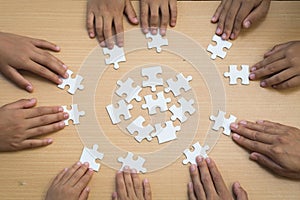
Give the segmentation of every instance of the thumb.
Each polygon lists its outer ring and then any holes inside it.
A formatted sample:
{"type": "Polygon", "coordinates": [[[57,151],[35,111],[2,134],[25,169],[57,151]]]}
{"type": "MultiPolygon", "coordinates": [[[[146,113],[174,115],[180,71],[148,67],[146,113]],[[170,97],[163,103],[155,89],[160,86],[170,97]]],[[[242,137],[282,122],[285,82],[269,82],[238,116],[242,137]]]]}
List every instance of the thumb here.
{"type": "Polygon", "coordinates": [[[137,17],[136,13],[134,9],[130,0],[126,0],[125,4],[125,8],[124,11],[129,21],[133,24],[137,24],[139,23],[137,17]]]}
{"type": "Polygon", "coordinates": [[[15,102],[8,104],[2,107],[9,109],[25,109],[33,107],[36,105],[37,101],[35,98],[31,98],[33,99],[21,99],[15,102]]]}
{"type": "Polygon", "coordinates": [[[239,182],[235,182],[232,187],[233,192],[235,195],[237,200],[248,200],[248,196],[246,191],[240,186],[239,182]]]}
{"type": "Polygon", "coordinates": [[[244,20],[243,23],[243,27],[246,28],[250,28],[250,26],[260,19],[267,15],[270,5],[270,1],[266,0],[268,1],[262,1],[260,5],[253,10],[244,20]]]}

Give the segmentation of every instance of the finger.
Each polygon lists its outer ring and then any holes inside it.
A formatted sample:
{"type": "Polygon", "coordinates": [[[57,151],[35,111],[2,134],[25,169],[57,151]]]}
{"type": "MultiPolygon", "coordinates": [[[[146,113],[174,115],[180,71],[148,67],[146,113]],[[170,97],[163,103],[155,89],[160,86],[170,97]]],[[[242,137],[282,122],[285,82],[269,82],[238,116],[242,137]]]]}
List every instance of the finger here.
{"type": "MultiPolygon", "coordinates": [[[[294,77],[295,76],[295,72],[289,68],[287,69],[282,71],[278,73],[277,73],[270,77],[261,81],[260,86],[263,87],[269,87],[275,85],[277,85],[294,77]]],[[[278,63],[278,65],[280,61],[279,61],[275,63],[278,63]]],[[[275,67],[277,67],[276,65],[275,67]]]]}
{"type": "Polygon", "coordinates": [[[124,36],[123,31],[124,31],[123,27],[123,23],[122,16],[120,19],[116,19],[116,17],[114,20],[114,24],[116,32],[117,45],[120,47],[123,47],[124,43],[124,36]]]}
{"type": "Polygon", "coordinates": [[[235,22],[235,19],[239,10],[241,5],[240,1],[233,1],[231,5],[231,7],[228,12],[226,16],[226,18],[224,26],[224,30],[222,35],[222,39],[225,40],[229,39],[233,30],[233,26],[235,22]]]}
{"type": "Polygon", "coordinates": [[[192,164],[190,167],[190,176],[192,180],[193,186],[193,190],[198,199],[205,199],[206,196],[204,190],[203,186],[200,179],[199,171],[197,169],[196,165],[192,164]]]}
{"type": "Polygon", "coordinates": [[[225,3],[225,1],[221,1],[221,2],[215,12],[211,20],[212,23],[214,23],[218,22],[220,16],[224,7],[225,3]]]}
{"type": "Polygon", "coordinates": [[[51,124],[38,127],[34,128],[31,129],[26,131],[26,137],[29,138],[30,138],[47,134],[55,132],[61,130],[65,127],[65,125],[64,121],[60,121],[60,122],[53,123],[51,124]]]}
{"type": "Polygon", "coordinates": [[[243,23],[243,27],[246,28],[250,28],[251,25],[257,21],[265,16],[266,16],[267,13],[269,9],[270,4],[270,0],[263,0],[265,1],[261,1],[260,5],[257,6],[245,19],[243,23]]]}
{"type": "Polygon", "coordinates": [[[217,35],[221,35],[223,33],[226,19],[227,15],[227,13],[228,13],[231,6],[232,0],[229,0],[225,1],[223,8],[219,17],[218,23],[217,27],[216,32],[217,35]]]}
{"type": "Polygon", "coordinates": [[[8,104],[4,105],[3,108],[10,109],[25,109],[34,107],[36,105],[37,101],[35,98],[31,98],[33,99],[21,99],[15,102],[8,104]]]}
{"type": "Polygon", "coordinates": [[[271,86],[275,89],[284,89],[296,87],[300,85],[300,76],[295,76],[297,77],[294,77],[279,84],[271,86]]]}
{"type": "Polygon", "coordinates": [[[188,185],[188,199],[191,200],[197,200],[196,196],[195,195],[193,187],[194,189],[194,187],[192,182],[189,182],[188,185]]]}
{"type": "Polygon", "coordinates": [[[177,20],[177,0],[171,0],[169,4],[170,14],[170,25],[171,27],[175,27],[177,20]]]}
{"type": "Polygon", "coordinates": [[[242,121],[238,124],[234,123],[230,125],[231,130],[236,133],[251,140],[261,142],[267,144],[271,144],[274,142],[275,138],[276,137],[272,134],[267,134],[263,132],[264,130],[263,126],[254,123],[243,121],[242,121]],[[243,124],[245,125],[240,125],[243,124]]]}
{"type": "Polygon", "coordinates": [[[249,198],[248,197],[247,193],[241,186],[238,182],[235,182],[232,187],[233,192],[236,197],[236,199],[242,200],[245,199],[245,200],[249,198]]]}
{"type": "Polygon", "coordinates": [[[112,200],[117,200],[118,198],[117,192],[113,192],[112,196],[112,200]]]}
{"type": "Polygon", "coordinates": [[[96,32],[97,38],[99,42],[101,47],[105,47],[106,46],[105,43],[104,33],[103,26],[103,20],[102,16],[98,16],[100,17],[96,17],[95,26],[97,27],[95,28],[96,32]]]}
{"type": "Polygon", "coordinates": [[[147,200],[151,200],[152,198],[152,194],[150,184],[148,179],[144,179],[143,183],[144,193],[144,199],[147,200]]]}
{"type": "Polygon", "coordinates": [[[133,24],[138,24],[138,21],[136,13],[134,9],[130,0],[126,0],[124,11],[129,21],[133,24]]]}
{"type": "Polygon", "coordinates": [[[169,12],[168,5],[163,5],[160,7],[161,13],[161,20],[160,29],[160,33],[163,37],[166,33],[166,30],[168,25],[169,17],[169,12]]]}
{"type": "Polygon", "coordinates": [[[143,187],[140,179],[138,175],[136,170],[134,169],[132,170],[131,171],[131,175],[133,183],[135,193],[138,199],[143,199],[143,187]]]}
{"type": "Polygon", "coordinates": [[[226,196],[226,195],[228,192],[226,185],[214,161],[210,158],[206,158],[205,160],[211,175],[215,188],[217,192],[220,196],[226,196]]]}
{"type": "Polygon", "coordinates": [[[104,21],[104,26],[103,30],[105,39],[106,46],[110,49],[112,49],[114,44],[113,45],[112,30],[112,19],[109,18],[104,21]]]}
{"type": "Polygon", "coordinates": [[[125,167],[124,170],[124,178],[127,194],[129,198],[135,198],[136,194],[135,196],[134,186],[133,188],[133,183],[130,171],[131,170],[127,167],[125,167]]]}
{"type": "Polygon", "coordinates": [[[34,118],[37,117],[50,114],[62,113],[63,112],[63,108],[60,106],[42,106],[44,107],[39,107],[31,109],[26,110],[26,119],[34,118]]]}
{"type": "Polygon", "coordinates": [[[144,34],[148,33],[149,29],[149,23],[148,25],[149,17],[149,8],[147,3],[144,2],[146,1],[141,1],[140,4],[141,20],[141,24],[142,30],[144,34]]]}
{"type": "Polygon", "coordinates": [[[264,54],[264,58],[265,58],[274,54],[275,53],[280,51],[284,49],[292,43],[288,42],[286,43],[276,45],[269,51],[264,54]]]}
{"type": "Polygon", "coordinates": [[[60,51],[60,47],[53,43],[49,42],[45,40],[37,39],[32,39],[31,41],[33,45],[34,45],[39,48],[49,50],[56,52],[59,52],[60,51]]]}
{"type": "Polygon", "coordinates": [[[152,34],[155,35],[157,34],[157,30],[159,23],[159,7],[156,5],[152,5],[150,8],[150,29],[152,34]]]}
{"type": "Polygon", "coordinates": [[[117,195],[120,199],[124,199],[127,198],[128,194],[127,196],[127,192],[124,179],[124,172],[120,171],[116,174],[116,185],[117,195]]]}
{"type": "Polygon", "coordinates": [[[62,178],[63,182],[61,183],[66,184],[70,181],[69,180],[77,170],[81,167],[82,163],[81,162],[77,162],[71,166],[67,171],[62,178]]]}
{"type": "Polygon", "coordinates": [[[52,185],[55,185],[60,182],[62,178],[68,169],[66,168],[65,168],[58,174],[57,174],[52,183],[52,185]]]}
{"type": "Polygon", "coordinates": [[[202,157],[198,156],[196,159],[197,165],[198,163],[198,168],[200,172],[200,178],[206,195],[207,199],[213,199],[216,193],[216,190],[209,170],[207,164],[202,157]]]}
{"type": "Polygon", "coordinates": [[[14,68],[10,66],[8,66],[7,69],[2,71],[2,74],[13,82],[18,86],[23,89],[27,90],[29,92],[33,92],[33,87],[31,83],[27,80],[14,68]]]}
{"type": "Polygon", "coordinates": [[[27,139],[20,143],[20,144],[17,148],[17,150],[19,150],[35,148],[46,146],[51,144],[54,141],[51,139],[27,139]]]}
{"type": "MultiPolygon", "coordinates": [[[[80,185],[79,183],[77,186],[77,184],[81,179],[87,171],[89,167],[89,164],[86,162],[82,164],[73,174],[70,178],[68,182],[68,184],[74,187],[79,187],[80,185]]],[[[83,189],[82,187],[81,191],[83,189]]]]}
{"type": "Polygon", "coordinates": [[[84,189],[80,195],[79,198],[79,200],[87,200],[90,192],[90,188],[88,187],[84,188],[84,189]]]}
{"type": "MultiPolygon", "coordinates": [[[[75,186],[78,190],[83,192],[88,188],[87,186],[93,175],[93,169],[90,168],[89,170],[87,167],[87,169],[84,167],[83,172],[85,169],[85,171],[77,182],[75,186]]],[[[83,166],[88,166],[86,167],[90,166],[88,164],[81,166],[80,170],[83,166]]],[[[76,173],[76,175],[78,171],[80,171],[79,169],[76,173]]],[[[79,173],[79,175],[78,178],[80,175],[79,173]]]]}
{"type": "Polygon", "coordinates": [[[95,29],[94,24],[95,16],[93,12],[89,11],[89,7],[88,9],[87,16],[86,25],[89,37],[92,38],[96,37],[95,36],[95,29]]]}
{"type": "Polygon", "coordinates": [[[264,128],[268,131],[272,133],[269,134],[279,135],[283,135],[284,134],[291,129],[295,128],[290,126],[280,124],[280,123],[273,122],[265,120],[257,120],[256,123],[263,126],[270,128],[268,129],[264,128]]]}

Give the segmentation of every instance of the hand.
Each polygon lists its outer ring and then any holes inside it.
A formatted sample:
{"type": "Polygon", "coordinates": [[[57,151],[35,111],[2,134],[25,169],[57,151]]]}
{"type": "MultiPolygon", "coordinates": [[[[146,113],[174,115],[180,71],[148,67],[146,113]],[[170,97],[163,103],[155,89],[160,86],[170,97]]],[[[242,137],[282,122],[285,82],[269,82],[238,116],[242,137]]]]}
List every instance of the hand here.
{"type": "Polygon", "coordinates": [[[57,84],[60,84],[62,80],[58,77],[61,76],[67,79],[68,75],[66,73],[67,67],[57,58],[50,54],[47,50],[55,52],[59,52],[60,48],[54,44],[46,41],[12,34],[8,33],[4,33],[0,32],[0,72],[6,77],[12,81],[16,84],[21,88],[25,89],[29,92],[33,92],[33,87],[31,83],[27,80],[20,74],[19,70],[24,70],[32,72],[49,80],[57,84]]]}
{"type": "Polygon", "coordinates": [[[0,151],[14,151],[31,148],[46,146],[52,143],[52,139],[40,139],[36,138],[36,137],[63,129],[65,125],[63,120],[68,119],[68,114],[63,112],[63,108],[58,106],[46,107],[41,107],[33,108],[37,103],[36,99],[24,99],[2,106],[0,109],[0,151]]]}
{"type": "MultiPolygon", "coordinates": [[[[214,161],[210,158],[203,159],[202,157],[198,156],[196,160],[198,166],[198,170],[196,165],[190,165],[190,174],[192,181],[188,185],[188,196],[190,200],[195,200],[216,199],[224,199],[228,200],[233,198],[231,194],[227,188],[221,175],[214,161]]],[[[248,199],[246,191],[242,188],[238,182],[235,182],[232,187],[233,187],[233,191],[235,195],[237,200],[246,200],[248,199]]]]}
{"type": "Polygon", "coordinates": [[[142,0],[140,1],[141,23],[142,31],[146,34],[149,30],[149,26],[152,34],[155,35],[157,34],[157,30],[160,25],[160,34],[164,36],[166,34],[166,30],[169,23],[172,28],[176,25],[177,13],[177,0],[142,0]]]}
{"type": "Polygon", "coordinates": [[[53,181],[47,192],[46,199],[47,200],[86,200],[88,197],[90,190],[88,186],[87,188],[87,185],[91,179],[93,174],[93,170],[88,168],[89,167],[88,163],[80,164],[82,163],[78,162],[73,165],[70,169],[66,168],[57,175],[53,181]]]}
{"type": "Polygon", "coordinates": [[[231,39],[236,39],[242,27],[245,28],[250,28],[251,25],[266,15],[269,9],[271,0],[222,0],[211,20],[213,24],[218,22],[216,34],[221,36],[224,40],[231,39]]]}
{"type": "Polygon", "coordinates": [[[269,51],[264,55],[264,59],[256,64],[251,68],[251,73],[249,77],[251,80],[255,80],[268,76],[265,78],[260,83],[261,87],[272,87],[276,89],[283,89],[295,87],[300,85],[300,58],[299,54],[300,48],[300,41],[292,41],[282,44],[276,45],[269,51]]]}
{"type": "Polygon", "coordinates": [[[123,28],[123,12],[125,13],[129,21],[133,24],[138,24],[138,20],[135,12],[130,0],[88,0],[87,7],[87,30],[90,38],[94,38],[96,35],[101,47],[106,47],[106,46],[110,49],[112,49],[114,45],[114,42],[112,37],[113,33],[117,34],[116,38],[118,46],[122,47],[124,43],[123,28]]]}
{"type": "Polygon", "coordinates": [[[135,169],[130,171],[130,169],[125,167],[123,172],[118,172],[116,175],[116,190],[117,191],[112,194],[112,199],[115,200],[151,200],[152,198],[150,185],[147,179],[144,179],[142,183],[135,169]]]}
{"type": "Polygon", "coordinates": [[[231,130],[236,133],[232,136],[234,141],[238,144],[251,152],[250,159],[256,161],[257,163],[281,176],[296,179],[300,179],[300,130],[296,128],[279,124],[277,123],[266,121],[258,121],[254,123],[246,121],[241,121],[237,124],[231,124],[231,130]]]}

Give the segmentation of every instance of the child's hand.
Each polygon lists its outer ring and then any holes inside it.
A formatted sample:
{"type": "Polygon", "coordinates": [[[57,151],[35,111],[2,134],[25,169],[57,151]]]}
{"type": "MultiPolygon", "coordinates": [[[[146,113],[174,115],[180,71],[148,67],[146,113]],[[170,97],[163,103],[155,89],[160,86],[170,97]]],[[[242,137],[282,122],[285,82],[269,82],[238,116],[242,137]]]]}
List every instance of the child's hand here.
{"type": "Polygon", "coordinates": [[[151,190],[150,185],[147,179],[146,179],[142,182],[139,177],[136,171],[134,170],[129,171],[131,170],[129,168],[125,168],[123,172],[118,172],[116,176],[116,192],[113,193],[112,198],[114,200],[130,200],[134,199],[137,200],[151,200],[152,198],[151,190]]]}
{"type": "Polygon", "coordinates": [[[149,32],[148,28],[150,28],[151,33],[155,35],[157,32],[158,27],[160,27],[160,33],[161,35],[165,35],[168,24],[172,27],[176,26],[177,14],[177,0],[141,0],[140,2],[141,24],[142,30],[145,34],[149,32]]]}
{"type": "Polygon", "coordinates": [[[55,52],[59,52],[60,48],[54,44],[46,41],[12,34],[8,33],[4,33],[0,32],[0,72],[9,79],[15,83],[20,87],[27,90],[29,92],[33,92],[33,87],[30,82],[21,75],[18,70],[24,70],[32,72],[49,80],[57,84],[62,83],[58,75],[67,78],[68,75],[66,73],[67,67],[57,58],[50,54],[47,50],[55,52]]]}
{"type": "Polygon", "coordinates": [[[53,181],[47,192],[46,199],[47,200],[84,200],[88,199],[89,191],[91,190],[87,186],[92,177],[93,173],[93,170],[88,168],[89,167],[88,163],[81,164],[80,162],[74,164],[70,169],[66,168],[57,175],[53,181]]]}
{"type": "Polygon", "coordinates": [[[64,120],[68,118],[68,114],[63,112],[62,108],[57,106],[47,107],[41,107],[33,108],[37,103],[36,99],[24,99],[2,106],[0,109],[0,151],[14,151],[31,148],[46,146],[52,143],[52,139],[39,139],[35,137],[40,136],[63,129],[65,127],[64,120]]]}
{"type": "Polygon", "coordinates": [[[257,121],[256,123],[241,121],[237,124],[231,124],[231,130],[236,133],[232,137],[234,141],[238,144],[251,152],[250,157],[253,160],[264,167],[269,169],[277,174],[281,176],[288,177],[294,179],[300,179],[300,130],[296,128],[279,124],[277,123],[266,121],[257,121]]]}
{"type": "MultiPolygon", "coordinates": [[[[199,156],[198,156],[196,160],[198,167],[198,169],[196,165],[190,165],[190,174],[192,181],[188,185],[188,196],[190,200],[195,200],[216,199],[224,199],[228,200],[233,198],[226,185],[214,161],[210,158],[206,158],[205,160],[199,156]]],[[[246,191],[242,188],[238,182],[233,184],[233,192],[235,195],[237,200],[246,200],[248,199],[246,191]]]]}
{"type": "Polygon", "coordinates": [[[101,47],[113,48],[114,43],[112,35],[117,34],[116,42],[118,46],[122,47],[124,43],[123,30],[123,12],[127,16],[128,20],[133,24],[138,24],[138,20],[135,12],[130,0],[88,0],[87,9],[87,30],[90,37],[91,38],[97,37],[101,47]]]}
{"type": "Polygon", "coordinates": [[[248,28],[254,23],[265,16],[267,14],[270,4],[270,0],[222,0],[211,20],[214,23],[218,23],[216,31],[216,34],[221,36],[224,40],[231,39],[236,39],[242,27],[244,28],[248,28]]]}
{"type": "Polygon", "coordinates": [[[250,79],[253,80],[264,78],[260,83],[261,87],[272,87],[276,89],[284,89],[299,86],[300,84],[300,58],[299,54],[300,50],[300,41],[293,41],[274,46],[271,50],[264,55],[264,59],[258,63],[254,65],[251,69],[250,79]]]}

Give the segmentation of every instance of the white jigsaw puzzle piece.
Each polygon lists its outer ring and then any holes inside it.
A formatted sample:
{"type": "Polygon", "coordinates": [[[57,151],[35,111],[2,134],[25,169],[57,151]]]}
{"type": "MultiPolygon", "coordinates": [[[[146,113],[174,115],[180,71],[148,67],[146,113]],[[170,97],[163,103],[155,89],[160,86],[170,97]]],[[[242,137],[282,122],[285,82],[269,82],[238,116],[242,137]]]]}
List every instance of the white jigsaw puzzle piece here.
{"type": "Polygon", "coordinates": [[[157,137],[158,139],[159,144],[171,141],[176,139],[177,137],[176,132],[180,131],[181,129],[181,127],[179,126],[174,126],[172,121],[168,121],[164,123],[167,125],[164,127],[161,126],[161,124],[155,124],[155,127],[156,131],[150,135],[153,137],[157,137]]]}
{"type": "Polygon", "coordinates": [[[176,75],[177,79],[175,82],[173,79],[168,79],[167,82],[168,86],[169,87],[165,88],[165,92],[170,92],[171,90],[175,97],[179,96],[181,93],[181,91],[179,90],[183,89],[187,92],[188,91],[192,88],[191,87],[188,82],[192,80],[192,76],[189,76],[185,78],[183,74],[181,73],[176,75]]]}
{"type": "Polygon", "coordinates": [[[132,104],[125,104],[127,103],[123,100],[119,100],[121,101],[118,101],[118,106],[117,108],[115,107],[111,104],[107,106],[106,105],[106,109],[108,113],[113,124],[117,124],[117,123],[121,122],[120,116],[122,116],[123,115],[125,120],[127,120],[131,118],[131,114],[130,114],[129,110],[133,108],[132,104]]]}
{"type": "Polygon", "coordinates": [[[157,92],[157,99],[154,99],[153,100],[152,95],[147,95],[144,97],[146,104],[142,104],[142,108],[144,109],[148,109],[148,113],[151,114],[149,115],[156,114],[156,108],[159,107],[161,112],[167,111],[168,110],[167,103],[171,102],[171,99],[169,98],[165,98],[163,92],[159,92],[158,94],[157,92]]]}
{"type": "Polygon", "coordinates": [[[72,120],[74,125],[80,123],[79,119],[80,117],[85,115],[85,112],[84,111],[80,111],[79,113],[78,106],[77,104],[72,104],[70,110],[67,109],[67,106],[62,106],[63,110],[69,114],[69,118],[65,120],[64,121],[65,125],[69,125],[68,121],[71,120],[72,120]]]}
{"type": "Polygon", "coordinates": [[[237,65],[230,65],[229,68],[229,72],[225,72],[224,75],[225,77],[229,77],[230,79],[230,84],[237,84],[237,79],[241,79],[241,83],[245,85],[248,85],[249,83],[249,73],[250,75],[249,69],[249,65],[241,65],[241,70],[239,70],[237,69],[237,65]]]}
{"type": "Polygon", "coordinates": [[[58,85],[58,88],[63,89],[68,85],[69,87],[68,92],[73,95],[76,91],[77,89],[82,90],[84,89],[84,86],[80,83],[83,81],[83,77],[79,75],[76,75],[75,78],[72,78],[72,76],[73,72],[71,70],[67,70],[68,78],[65,78],[67,79],[61,77],[62,81],[62,83],[58,85]]]}
{"type": "Polygon", "coordinates": [[[185,154],[186,158],[186,159],[183,160],[183,164],[185,164],[185,165],[189,163],[193,164],[197,164],[196,161],[197,156],[200,156],[204,158],[204,159],[208,157],[207,152],[209,150],[209,146],[207,145],[206,145],[203,147],[201,146],[199,142],[198,142],[192,145],[194,150],[192,152],[190,149],[186,149],[182,152],[185,154]]]}
{"type": "Polygon", "coordinates": [[[212,39],[212,41],[215,41],[216,43],[216,45],[213,45],[209,44],[207,48],[207,51],[212,53],[211,55],[211,59],[215,60],[217,56],[223,59],[226,55],[227,54],[223,49],[223,48],[227,48],[229,50],[232,45],[232,43],[228,41],[224,40],[219,36],[218,35],[214,35],[212,39]]]}
{"type": "Polygon", "coordinates": [[[145,121],[145,120],[142,116],[138,116],[134,121],[127,126],[127,129],[131,135],[135,133],[135,132],[139,133],[135,136],[135,138],[138,142],[142,142],[143,139],[147,139],[149,141],[153,140],[150,134],[154,129],[149,123],[147,126],[143,126],[143,124],[145,121]]]}
{"type": "Polygon", "coordinates": [[[141,101],[141,97],[139,95],[140,91],[141,93],[142,88],[139,86],[138,85],[135,87],[132,86],[134,82],[131,78],[129,78],[124,82],[123,82],[120,80],[117,81],[117,85],[119,85],[119,87],[116,91],[116,94],[121,97],[122,97],[123,94],[126,94],[125,102],[129,103],[134,99],[136,99],[136,101],[141,101]]]}
{"type": "Polygon", "coordinates": [[[158,31],[156,35],[154,35],[150,32],[149,31],[146,35],[146,38],[151,38],[151,41],[148,42],[148,47],[149,49],[154,48],[156,48],[156,52],[159,53],[162,51],[161,47],[163,46],[167,46],[168,44],[168,39],[162,37],[160,33],[160,32],[159,28],[158,31]]]}
{"type": "Polygon", "coordinates": [[[119,69],[119,62],[125,62],[126,60],[126,59],[123,47],[119,47],[116,45],[114,45],[113,49],[109,49],[104,47],[103,49],[103,53],[105,54],[109,54],[109,58],[105,58],[105,62],[107,65],[112,64],[114,64],[114,69],[119,69]]]}
{"type": "Polygon", "coordinates": [[[231,132],[230,125],[230,124],[235,122],[237,118],[231,114],[229,118],[226,118],[225,115],[226,113],[223,111],[219,110],[218,115],[219,116],[214,116],[212,115],[210,116],[210,120],[214,121],[214,125],[213,125],[212,129],[217,131],[218,130],[222,127],[224,128],[223,133],[228,136],[229,136],[231,132]]]}
{"type": "Polygon", "coordinates": [[[120,157],[119,156],[118,161],[122,163],[122,167],[121,167],[120,171],[124,171],[124,167],[127,166],[131,169],[135,169],[138,172],[146,173],[147,171],[147,169],[143,167],[145,160],[145,159],[139,156],[138,155],[138,159],[134,160],[133,158],[134,154],[132,152],[128,152],[126,158],[120,157]]]}
{"type": "Polygon", "coordinates": [[[142,74],[142,76],[144,76],[148,77],[148,80],[142,82],[142,86],[145,87],[151,87],[151,92],[156,91],[156,86],[163,86],[163,79],[157,77],[158,74],[162,74],[162,68],[159,66],[154,66],[156,67],[143,68],[141,72],[142,74]]]}
{"type": "Polygon", "coordinates": [[[90,149],[86,147],[84,147],[80,158],[80,162],[83,163],[87,162],[89,163],[89,167],[93,169],[95,171],[99,171],[100,167],[100,164],[96,162],[94,162],[98,159],[102,160],[105,154],[98,152],[98,145],[96,144],[94,144],[92,149],[90,149]]]}
{"type": "Polygon", "coordinates": [[[184,98],[183,97],[178,100],[178,103],[180,103],[180,107],[176,107],[176,105],[171,106],[169,109],[173,114],[171,117],[171,120],[174,121],[177,119],[182,123],[186,121],[187,119],[186,115],[184,114],[187,112],[191,115],[196,111],[194,107],[193,108],[194,100],[195,99],[191,99],[188,101],[184,98]]]}

